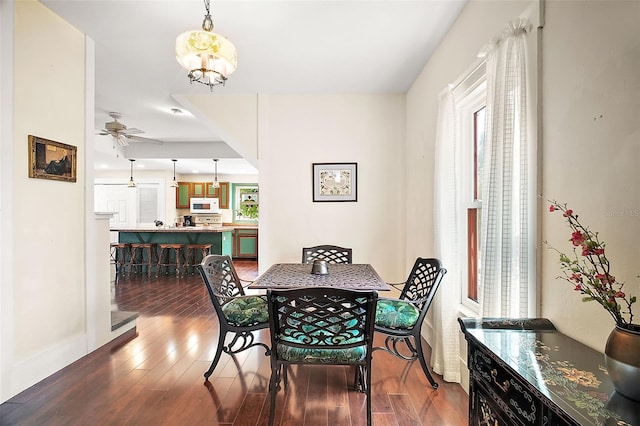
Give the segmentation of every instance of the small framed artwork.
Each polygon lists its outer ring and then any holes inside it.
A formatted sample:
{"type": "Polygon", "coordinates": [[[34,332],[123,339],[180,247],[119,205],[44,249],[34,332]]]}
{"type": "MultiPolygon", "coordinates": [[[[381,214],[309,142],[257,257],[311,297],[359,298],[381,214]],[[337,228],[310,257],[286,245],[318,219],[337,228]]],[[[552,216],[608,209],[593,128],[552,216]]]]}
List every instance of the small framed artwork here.
{"type": "Polygon", "coordinates": [[[340,202],[357,201],[357,163],[313,163],[313,202],[340,202]]]}
{"type": "Polygon", "coordinates": [[[28,138],[29,146],[29,178],[35,178],[76,182],[77,152],[77,147],[62,143],[53,141],[35,136],[29,134],[28,138]]]}

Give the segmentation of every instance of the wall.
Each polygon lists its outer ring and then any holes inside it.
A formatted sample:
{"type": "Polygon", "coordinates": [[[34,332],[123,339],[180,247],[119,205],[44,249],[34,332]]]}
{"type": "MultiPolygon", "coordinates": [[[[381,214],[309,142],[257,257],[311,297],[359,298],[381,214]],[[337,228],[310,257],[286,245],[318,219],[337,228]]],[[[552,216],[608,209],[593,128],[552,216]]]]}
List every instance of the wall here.
{"type": "Polygon", "coordinates": [[[3,350],[1,399],[4,400],[63,367],[86,353],[85,258],[84,166],[85,76],[84,36],[36,1],[15,1],[14,53],[3,50],[3,62],[14,60],[12,139],[2,139],[2,144],[12,144],[13,155],[9,162],[3,159],[3,170],[11,170],[10,217],[19,218],[20,226],[15,226],[9,243],[12,256],[10,266],[3,263],[3,271],[10,267],[10,273],[2,274],[2,346],[3,350]],[[77,183],[28,178],[28,145],[26,137],[30,134],[78,146],[77,183]],[[37,52],[38,65],[34,67],[34,52],[37,52]],[[33,200],[38,200],[39,206],[34,205],[33,200]],[[59,103],[64,99],[64,109],[59,103]]]}
{"type": "Polygon", "coordinates": [[[405,98],[403,94],[369,95],[261,95],[259,101],[260,126],[258,130],[260,183],[260,269],[264,270],[276,262],[299,262],[302,247],[320,244],[334,244],[353,248],[353,263],[371,263],[385,280],[396,282],[406,278],[404,251],[404,215],[405,197],[416,198],[419,194],[406,191],[404,178],[405,98]],[[357,202],[312,202],[312,162],[356,162],[358,175],[357,202]]]}
{"type": "MultiPolygon", "coordinates": [[[[542,166],[544,198],[566,202],[592,230],[597,231],[606,243],[607,256],[612,264],[612,274],[620,281],[626,281],[626,293],[640,296],[639,262],[640,254],[640,189],[637,170],[640,159],[640,71],[640,1],[606,1],[572,2],[551,1],[547,3],[546,24],[543,33],[544,62],[543,69],[544,124],[542,166]]],[[[614,324],[612,318],[597,304],[580,302],[581,296],[574,292],[570,284],[556,279],[560,271],[556,255],[542,246],[541,315],[552,319],[560,330],[601,352],[614,324]]],[[[542,238],[565,251],[569,250],[569,229],[558,214],[553,215],[542,209],[542,238]]],[[[640,323],[640,308],[636,307],[636,323],[640,323]]]]}

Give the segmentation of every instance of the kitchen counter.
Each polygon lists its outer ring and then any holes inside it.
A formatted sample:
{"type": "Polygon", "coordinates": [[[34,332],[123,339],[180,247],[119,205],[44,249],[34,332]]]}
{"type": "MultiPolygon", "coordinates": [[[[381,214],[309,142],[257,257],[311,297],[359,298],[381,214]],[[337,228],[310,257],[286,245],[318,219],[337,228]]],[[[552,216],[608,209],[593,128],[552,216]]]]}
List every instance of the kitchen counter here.
{"type": "Polygon", "coordinates": [[[201,232],[208,233],[231,232],[237,227],[224,226],[220,227],[206,226],[180,227],[165,227],[161,226],[161,227],[128,228],[112,228],[111,232],[129,232],[138,233],[142,232],[147,233],[175,233],[194,232],[196,233],[201,232]]]}
{"type": "Polygon", "coordinates": [[[194,227],[165,227],[131,228],[112,228],[111,232],[118,232],[118,242],[123,243],[177,244],[207,244],[211,245],[211,253],[215,254],[232,255],[232,234],[235,227],[228,227],[196,226],[194,227]]]}

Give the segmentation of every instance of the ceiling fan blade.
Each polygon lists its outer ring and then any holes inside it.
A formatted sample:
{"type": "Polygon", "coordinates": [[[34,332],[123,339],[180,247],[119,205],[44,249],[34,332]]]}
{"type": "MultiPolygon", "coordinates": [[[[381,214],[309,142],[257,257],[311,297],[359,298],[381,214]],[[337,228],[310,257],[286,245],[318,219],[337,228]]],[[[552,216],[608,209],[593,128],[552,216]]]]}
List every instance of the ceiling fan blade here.
{"type": "Polygon", "coordinates": [[[159,144],[164,144],[164,142],[160,140],[142,137],[128,134],[123,134],[124,138],[134,141],[141,142],[159,144]]]}
{"type": "Polygon", "coordinates": [[[125,136],[127,135],[117,134],[119,135],[114,135],[114,141],[118,146],[123,147],[128,146],[129,144],[127,139],[125,136]]]}
{"type": "Polygon", "coordinates": [[[144,131],[136,128],[127,128],[119,131],[120,133],[129,135],[136,134],[144,133],[144,131]]]}

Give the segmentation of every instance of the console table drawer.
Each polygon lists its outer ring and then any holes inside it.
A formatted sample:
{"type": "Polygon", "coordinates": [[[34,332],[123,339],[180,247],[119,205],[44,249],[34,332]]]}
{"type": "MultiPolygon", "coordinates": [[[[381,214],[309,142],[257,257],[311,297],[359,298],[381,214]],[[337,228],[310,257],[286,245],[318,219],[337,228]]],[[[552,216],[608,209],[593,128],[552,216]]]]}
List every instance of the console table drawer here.
{"type": "Polygon", "coordinates": [[[542,402],[531,393],[525,384],[497,362],[478,346],[471,345],[469,357],[471,378],[479,384],[488,390],[488,395],[494,398],[496,403],[507,417],[513,422],[524,425],[534,425],[541,424],[542,402]]]}

